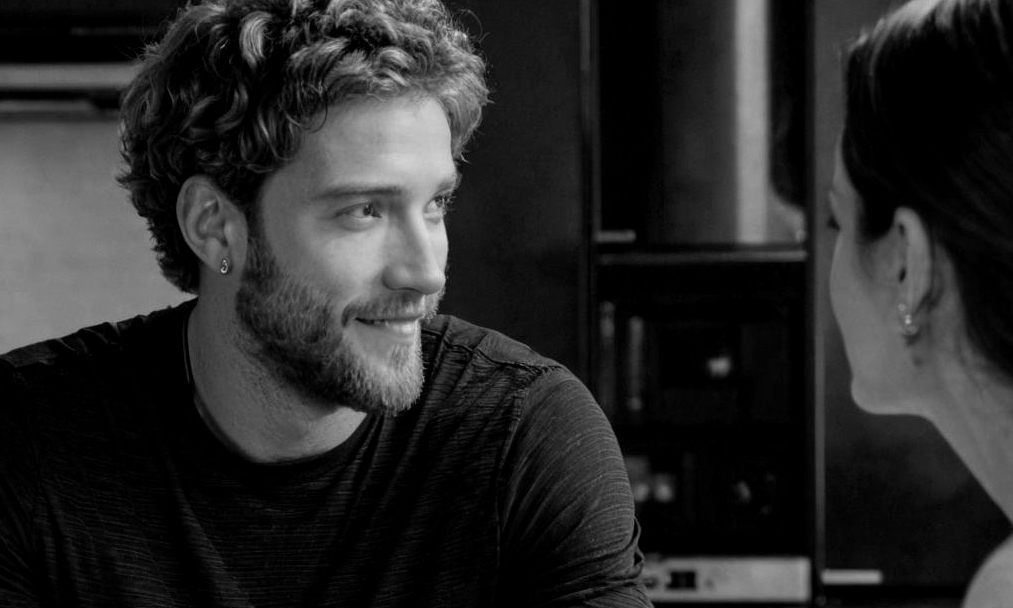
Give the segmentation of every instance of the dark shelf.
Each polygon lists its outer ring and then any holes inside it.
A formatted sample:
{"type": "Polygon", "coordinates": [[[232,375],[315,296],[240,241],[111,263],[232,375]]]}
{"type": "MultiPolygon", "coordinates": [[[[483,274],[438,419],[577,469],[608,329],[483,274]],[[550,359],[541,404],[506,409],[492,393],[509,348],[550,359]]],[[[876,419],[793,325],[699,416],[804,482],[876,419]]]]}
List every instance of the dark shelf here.
{"type": "Polygon", "coordinates": [[[807,251],[801,247],[736,247],[707,249],[695,248],[691,250],[652,250],[600,251],[597,257],[598,266],[602,268],[684,266],[695,266],[741,264],[804,263],[808,257],[807,251]]]}

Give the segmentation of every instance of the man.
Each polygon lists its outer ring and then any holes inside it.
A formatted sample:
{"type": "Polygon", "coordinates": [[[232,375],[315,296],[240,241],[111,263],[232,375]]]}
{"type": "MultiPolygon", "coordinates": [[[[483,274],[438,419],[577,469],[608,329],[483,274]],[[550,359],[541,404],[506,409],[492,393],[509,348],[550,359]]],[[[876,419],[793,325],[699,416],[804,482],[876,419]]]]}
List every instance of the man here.
{"type": "Polygon", "coordinates": [[[648,606],[637,580],[641,561],[628,483],[613,433],[586,389],[565,369],[499,334],[435,312],[444,287],[447,246],[444,217],[459,177],[456,164],[485,104],[484,64],[437,0],[214,0],[183,10],[160,44],[151,48],[123,103],[124,186],[151,229],[164,275],[197,298],[176,308],[25,347],[0,358],[0,606],[648,606]]]}

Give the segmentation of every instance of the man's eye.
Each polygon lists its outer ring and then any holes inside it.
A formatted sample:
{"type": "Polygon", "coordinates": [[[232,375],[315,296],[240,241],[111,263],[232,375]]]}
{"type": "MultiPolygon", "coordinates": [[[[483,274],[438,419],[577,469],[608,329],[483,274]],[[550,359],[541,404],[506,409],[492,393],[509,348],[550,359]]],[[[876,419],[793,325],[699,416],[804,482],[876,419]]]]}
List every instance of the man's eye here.
{"type": "Polygon", "coordinates": [[[364,204],[345,210],[342,214],[357,219],[367,219],[381,217],[376,205],[372,204],[364,204]]]}
{"type": "Polygon", "coordinates": [[[431,215],[438,215],[441,217],[445,216],[451,210],[453,201],[452,195],[442,195],[434,198],[429,204],[426,212],[431,215]]]}

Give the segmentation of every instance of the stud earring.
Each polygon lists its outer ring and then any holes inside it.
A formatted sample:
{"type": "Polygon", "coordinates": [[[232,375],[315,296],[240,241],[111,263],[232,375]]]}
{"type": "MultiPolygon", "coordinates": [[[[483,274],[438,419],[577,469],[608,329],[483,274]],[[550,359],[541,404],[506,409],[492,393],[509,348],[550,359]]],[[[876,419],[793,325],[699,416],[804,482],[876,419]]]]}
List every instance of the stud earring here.
{"type": "Polygon", "coordinates": [[[227,257],[223,257],[221,263],[219,271],[223,275],[227,275],[230,270],[230,265],[227,257]]]}
{"type": "Polygon", "coordinates": [[[900,303],[898,306],[898,311],[900,315],[901,322],[900,333],[906,338],[910,339],[915,337],[920,331],[920,327],[915,321],[913,315],[906,304],[900,303]]]}

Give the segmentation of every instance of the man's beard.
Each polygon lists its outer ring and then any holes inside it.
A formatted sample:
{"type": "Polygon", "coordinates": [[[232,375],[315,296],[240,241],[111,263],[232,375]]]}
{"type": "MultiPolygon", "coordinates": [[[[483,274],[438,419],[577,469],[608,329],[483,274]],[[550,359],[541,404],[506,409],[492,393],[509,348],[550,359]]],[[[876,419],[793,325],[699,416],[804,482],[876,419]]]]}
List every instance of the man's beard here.
{"type": "Polygon", "coordinates": [[[435,315],[442,292],[424,297],[418,294],[396,293],[386,298],[350,302],[343,311],[335,310],[334,298],[321,289],[284,275],[263,236],[251,230],[247,260],[236,302],[236,311],[247,336],[245,347],[276,378],[315,404],[325,407],[347,406],[361,411],[396,414],[409,408],[421,394],[423,383],[423,367],[420,335],[412,345],[396,345],[385,355],[357,351],[343,330],[358,317],[379,318],[398,315],[410,311],[424,314],[427,320],[435,315]]]}

